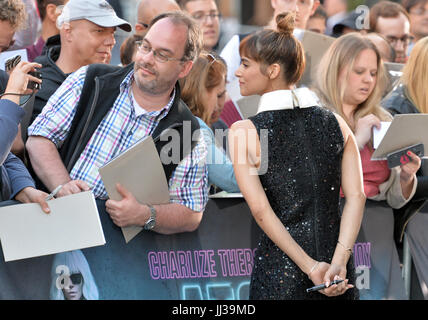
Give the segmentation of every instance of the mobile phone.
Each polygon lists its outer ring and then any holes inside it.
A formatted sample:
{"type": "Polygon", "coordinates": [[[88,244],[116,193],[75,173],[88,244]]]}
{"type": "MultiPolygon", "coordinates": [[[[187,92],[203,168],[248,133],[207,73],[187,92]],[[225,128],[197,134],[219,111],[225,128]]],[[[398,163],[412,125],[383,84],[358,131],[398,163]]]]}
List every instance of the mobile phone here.
{"type": "Polygon", "coordinates": [[[417,155],[417,156],[422,157],[424,156],[424,145],[421,143],[406,147],[399,150],[393,152],[387,155],[387,160],[388,168],[393,168],[397,166],[403,165],[411,161],[411,157],[407,156],[407,152],[410,151],[417,155]]]}
{"type": "MultiPolygon", "coordinates": [[[[26,88],[34,90],[39,90],[40,88],[40,84],[36,82],[32,81],[29,81],[26,88]]],[[[38,78],[41,79],[42,79],[42,74],[40,72],[36,71],[32,71],[28,73],[28,74],[38,78]]]]}

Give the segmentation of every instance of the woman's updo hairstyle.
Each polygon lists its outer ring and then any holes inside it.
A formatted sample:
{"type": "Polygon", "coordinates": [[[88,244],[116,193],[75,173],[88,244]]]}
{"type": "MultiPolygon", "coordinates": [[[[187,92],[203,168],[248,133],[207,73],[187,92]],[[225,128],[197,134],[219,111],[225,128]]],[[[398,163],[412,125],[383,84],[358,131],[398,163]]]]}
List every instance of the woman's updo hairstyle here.
{"type": "Polygon", "coordinates": [[[277,30],[264,30],[250,35],[243,39],[240,45],[240,55],[245,56],[261,64],[261,70],[262,74],[267,75],[266,68],[275,63],[281,65],[282,75],[284,80],[288,85],[292,85],[298,82],[302,77],[305,67],[305,57],[302,45],[293,35],[295,20],[294,14],[290,13],[282,13],[276,16],[277,30]]]}

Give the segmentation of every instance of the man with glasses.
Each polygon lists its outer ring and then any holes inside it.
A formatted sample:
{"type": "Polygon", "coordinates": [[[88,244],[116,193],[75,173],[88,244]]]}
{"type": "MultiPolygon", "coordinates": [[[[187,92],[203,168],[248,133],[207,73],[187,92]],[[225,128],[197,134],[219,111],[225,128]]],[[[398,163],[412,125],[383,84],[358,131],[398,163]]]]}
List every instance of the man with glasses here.
{"type": "Polygon", "coordinates": [[[220,14],[215,0],[182,0],[178,2],[183,11],[187,12],[196,20],[200,27],[203,33],[203,37],[204,49],[208,51],[215,50],[216,47],[219,41],[220,33],[220,14]]]}
{"type": "Polygon", "coordinates": [[[382,1],[374,5],[370,10],[370,32],[376,32],[382,34],[394,48],[396,54],[395,63],[406,63],[407,59],[407,49],[411,40],[410,29],[410,19],[408,14],[404,8],[400,4],[389,1],[382,1]]]}
{"type": "Polygon", "coordinates": [[[135,25],[135,34],[140,35],[144,35],[148,28],[153,18],[162,13],[170,11],[176,11],[181,10],[177,3],[173,0],[141,0],[138,5],[137,14],[137,22],[135,25]]]}
{"type": "Polygon", "coordinates": [[[412,42],[409,46],[408,54],[411,50],[410,45],[412,48],[415,43],[422,38],[428,36],[428,0],[403,0],[402,4],[409,14],[410,18],[410,33],[414,36],[414,40],[412,42]]]}
{"type": "MultiPolygon", "coordinates": [[[[185,125],[184,120],[191,123],[189,136],[184,130],[178,130],[182,146],[192,143],[192,149],[180,148],[180,162],[174,165],[162,163],[169,183],[170,203],[151,206],[137,202],[134,196],[118,184],[117,189],[124,199],[120,201],[107,200],[105,207],[114,224],[121,227],[138,226],[164,234],[193,231],[199,226],[208,197],[207,168],[205,162],[207,148],[202,138],[194,139],[192,133],[199,129],[196,119],[180,98],[180,89],[177,81],[187,75],[202,48],[202,35],[194,20],[182,12],[176,11],[157,16],[152,22],[143,40],[138,46],[135,63],[123,68],[101,65],[83,67],[69,77],[51,98],[42,112],[29,129],[27,148],[34,170],[47,188],[52,191],[59,185],[64,185],[57,196],[63,196],[91,189],[97,199],[105,200],[109,197],[97,171],[101,166],[146,136],[156,137],[158,131],[169,123],[185,125]]],[[[163,151],[162,142],[157,141],[158,150],[163,151]]]]}

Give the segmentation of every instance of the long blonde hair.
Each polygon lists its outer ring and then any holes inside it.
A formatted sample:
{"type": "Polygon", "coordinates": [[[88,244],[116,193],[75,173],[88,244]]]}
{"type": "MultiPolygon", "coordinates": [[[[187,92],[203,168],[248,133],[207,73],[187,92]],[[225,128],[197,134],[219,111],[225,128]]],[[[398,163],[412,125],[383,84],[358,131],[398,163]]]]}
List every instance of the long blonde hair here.
{"type": "Polygon", "coordinates": [[[403,69],[403,73],[401,77],[401,81],[406,87],[408,97],[417,109],[422,113],[428,113],[428,37],[425,37],[417,41],[411,52],[409,59],[403,69]]]}
{"type": "Polygon", "coordinates": [[[358,33],[349,33],[337,39],[330,47],[321,60],[318,70],[315,90],[325,106],[343,117],[353,131],[355,130],[354,124],[361,118],[369,114],[373,114],[383,121],[387,121],[392,119],[391,115],[379,105],[387,82],[386,73],[378,50],[372,41],[358,33]],[[346,88],[346,82],[339,86],[339,76],[344,67],[348,67],[346,78],[348,78],[349,74],[352,69],[356,59],[361,52],[366,49],[372,50],[376,53],[378,67],[376,84],[372,92],[366,100],[358,106],[353,115],[352,123],[346,116],[343,111],[343,101],[346,88]]]}

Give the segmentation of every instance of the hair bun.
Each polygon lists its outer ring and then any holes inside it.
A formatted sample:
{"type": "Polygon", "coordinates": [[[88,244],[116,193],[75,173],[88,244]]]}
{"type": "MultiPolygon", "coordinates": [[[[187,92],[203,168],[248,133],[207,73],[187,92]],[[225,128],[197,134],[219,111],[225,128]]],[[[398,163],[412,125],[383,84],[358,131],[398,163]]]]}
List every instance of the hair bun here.
{"type": "Polygon", "coordinates": [[[290,12],[285,12],[278,14],[276,18],[277,27],[277,31],[287,36],[292,36],[294,30],[295,24],[295,14],[294,14],[290,12]]]}

